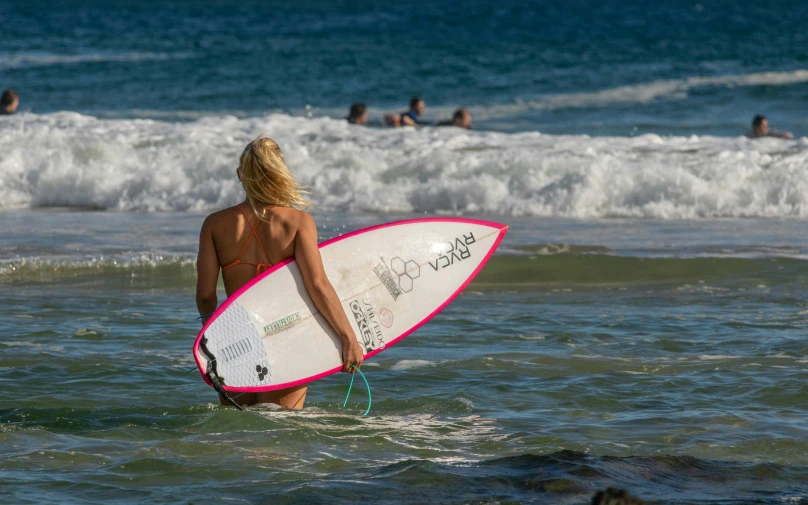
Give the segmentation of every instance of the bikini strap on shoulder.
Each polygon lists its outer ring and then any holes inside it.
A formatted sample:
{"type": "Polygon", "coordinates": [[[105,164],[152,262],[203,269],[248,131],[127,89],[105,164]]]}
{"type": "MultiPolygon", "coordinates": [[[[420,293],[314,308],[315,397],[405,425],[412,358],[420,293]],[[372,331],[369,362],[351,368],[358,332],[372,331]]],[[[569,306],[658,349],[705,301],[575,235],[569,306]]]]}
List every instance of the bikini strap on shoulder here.
{"type": "Polygon", "coordinates": [[[264,253],[271,266],[272,264],[271,259],[267,251],[263,245],[254,226],[250,220],[248,215],[239,204],[237,208],[241,211],[245,218],[251,229],[251,234],[246,242],[239,256],[239,260],[246,249],[246,247],[253,235],[264,253]]]}

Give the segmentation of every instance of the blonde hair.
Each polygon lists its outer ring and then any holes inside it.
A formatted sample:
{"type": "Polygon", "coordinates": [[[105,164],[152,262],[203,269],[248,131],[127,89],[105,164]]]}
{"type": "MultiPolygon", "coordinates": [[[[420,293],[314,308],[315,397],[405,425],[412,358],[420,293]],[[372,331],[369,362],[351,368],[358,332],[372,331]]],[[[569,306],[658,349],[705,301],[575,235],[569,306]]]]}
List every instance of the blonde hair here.
{"type": "Polygon", "coordinates": [[[273,205],[305,209],[311,207],[311,202],[302,196],[308,193],[295,179],[286,165],[282,151],[276,142],[262,134],[246,146],[240,157],[239,166],[242,185],[246,192],[248,201],[258,217],[262,219],[263,211],[258,213],[258,208],[262,208],[268,205],[273,205]]]}

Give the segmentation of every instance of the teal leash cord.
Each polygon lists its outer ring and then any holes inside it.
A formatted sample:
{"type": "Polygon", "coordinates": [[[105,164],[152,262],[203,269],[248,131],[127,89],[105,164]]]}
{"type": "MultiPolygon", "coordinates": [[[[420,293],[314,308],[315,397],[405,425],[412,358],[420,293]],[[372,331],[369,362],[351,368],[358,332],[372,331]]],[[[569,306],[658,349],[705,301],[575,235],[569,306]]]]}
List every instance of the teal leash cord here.
{"type": "MultiPolygon", "coordinates": [[[[368,406],[365,412],[361,417],[366,417],[371,410],[372,402],[371,391],[367,380],[363,373],[355,365],[351,365],[359,374],[365,382],[368,395],[368,406]]],[[[351,373],[351,381],[342,407],[345,408],[347,404],[352,388],[352,387],[356,373],[351,373]]]]}

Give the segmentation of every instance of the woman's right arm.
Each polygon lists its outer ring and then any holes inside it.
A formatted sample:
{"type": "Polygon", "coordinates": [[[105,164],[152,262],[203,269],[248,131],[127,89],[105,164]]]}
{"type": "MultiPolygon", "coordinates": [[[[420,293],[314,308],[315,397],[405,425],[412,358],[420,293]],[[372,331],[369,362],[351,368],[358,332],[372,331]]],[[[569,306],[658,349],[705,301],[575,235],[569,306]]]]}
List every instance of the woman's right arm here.
{"type": "Polygon", "coordinates": [[[213,231],[212,216],[208,216],[203,223],[200,234],[197,264],[197,277],[196,302],[203,326],[217,307],[217,286],[219,274],[219,262],[213,239],[213,231]]]}
{"type": "Polygon", "coordinates": [[[331,326],[342,343],[343,372],[353,372],[352,366],[359,368],[363,360],[364,353],[355,336],[339,299],[324,270],[320,253],[317,243],[317,230],[313,219],[308,213],[302,213],[302,220],[295,239],[295,257],[302,274],[306,290],[317,308],[331,326]]]}

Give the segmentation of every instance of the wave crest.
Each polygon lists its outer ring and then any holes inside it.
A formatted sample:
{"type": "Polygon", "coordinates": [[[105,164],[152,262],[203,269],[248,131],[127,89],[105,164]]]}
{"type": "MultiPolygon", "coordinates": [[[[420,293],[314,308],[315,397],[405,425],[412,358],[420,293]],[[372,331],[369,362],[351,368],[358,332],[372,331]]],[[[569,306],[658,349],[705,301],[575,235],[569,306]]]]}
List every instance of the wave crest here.
{"type": "Polygon", "coordinates": [[[323,210],[386,212],[477,213],[500,215],[556,216],[587,219],[608,217],[685,219],[720,217],[808,217],[808,140],[759,139],[707,137],[660,137],[656,135],[633,137],[548,136],[537,132],[511,134],[440,128],[386,130],[358,127],[328,118],[311,119],[275,114],[260,118],[208,117],[182,124],[148,120],[104,120],[73,113],[49,115],[21,114],[0,122],[0,204],[5,208],[60,206],[135,211],[205,211],[238,203],[244,195],[234,173],[241,148],[263,130],[279,141],[294,172],[323,210]]]}

